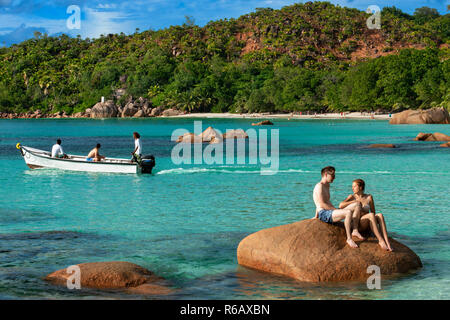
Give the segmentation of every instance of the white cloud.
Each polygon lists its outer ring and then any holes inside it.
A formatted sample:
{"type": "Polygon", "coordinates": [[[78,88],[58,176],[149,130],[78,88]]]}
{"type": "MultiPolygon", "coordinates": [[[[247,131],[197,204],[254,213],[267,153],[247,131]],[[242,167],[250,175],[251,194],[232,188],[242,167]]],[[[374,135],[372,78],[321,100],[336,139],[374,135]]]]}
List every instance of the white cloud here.
{"type": "Polygon", "coordinates": [[[104,9],[115,9],[117,6],[117,4],[112,3],[110,4],[98,4],[97,8],[104,9]]]}
{"type": "Polygon", "coordinates": [[[85,15],[85,19],[81,23],[81,29],[77,31],[83,36],[81,37],[86,37],[95,38],[100,36],[100,34],[118,33],[122,32],[127,33],[133,32],[135,29],[135,22],[131,18],[130,14],[128,14],[118,11],[101,11],[87,7],[83,7],[83,11],[85,15]]]}

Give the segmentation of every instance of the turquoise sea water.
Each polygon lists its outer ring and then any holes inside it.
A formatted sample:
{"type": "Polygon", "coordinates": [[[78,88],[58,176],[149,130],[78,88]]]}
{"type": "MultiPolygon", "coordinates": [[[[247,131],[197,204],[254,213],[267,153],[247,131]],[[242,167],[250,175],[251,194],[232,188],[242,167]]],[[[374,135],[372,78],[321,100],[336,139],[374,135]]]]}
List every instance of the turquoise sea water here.
{"type": "MultiPolygon", "coordinates": [[[[450,256],[449,205],[450,149],[438,147],[440,143],[411,141],[420,132],[440,132],[450,135],[450,125],[389,125],[387,121],[351,120],[276,120],[273,129],[280,129],[280,169],[276,175],[260,175],[260,165],[174,165],[170,157],[174,143],[169,140],[174,129],[183,128],[193,132],[193,119],[80,120],[76,119],[33,120],[0,120],[0,298],[67,299],[91,298],[236,299],[450,299],[450,256]],[[351,192],[351,180],[358,178],[366,180],[366,191],[374,196],[377,210],[385,214],[390,235],[412,248],[420,257],[424,266],[419,272],[396,279],[382,280],[382,290],[368,290],[364,283],[336,284],[308,284],[243,268],[237,265],[236,247],[245,236],[261,229],[294,222],[315,215],[311,189],[320,178],[320,168],[332,164],[337,170],[337,177],[332,186],[332,201],[335,205],[351,192]],[[174,294],[163,297],[135,296],[117,292],[102,292],[88,289],[70,290],[49,285],[41,279],[50,272],[78,263],[114,260],[130,261],[145,267],[170,280],[177,289],[174,294]],[[145,154],[154,154],[158,163],[152,175],[99,174],[46,170],[29,170],[15,146],[17,142],[40,149],[50,149],[57,137],[62,139],[65,153],[86,154],[95,143],[102,143],[102,153],[112,157],[128,157],[134,146],[132,135],[133,130],[141,134],[145,154]],[[399,149],[367,149],[367,145],[374,143],[395,143],[399,149]]],[[[210,125],[221,130],[238,128],[249,129],[254,119],[203,119],[203,130],[210,125]]]]}

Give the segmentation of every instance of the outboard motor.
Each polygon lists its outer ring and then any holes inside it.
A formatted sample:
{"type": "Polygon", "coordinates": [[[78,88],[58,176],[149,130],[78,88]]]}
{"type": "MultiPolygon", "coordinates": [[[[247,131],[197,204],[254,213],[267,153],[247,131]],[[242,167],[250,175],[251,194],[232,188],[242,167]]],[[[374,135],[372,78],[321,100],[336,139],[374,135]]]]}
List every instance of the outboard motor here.
{"type": "Polygon", "coordinates": [[[142,156],[141,159],[140,163],[138,162],[139,165],[141,169],[141,173],[146,173],[151,174],[152,172],[153,167],[156,165],[155,158],[153,155],[144,155],[146,156],[142,156]]]}

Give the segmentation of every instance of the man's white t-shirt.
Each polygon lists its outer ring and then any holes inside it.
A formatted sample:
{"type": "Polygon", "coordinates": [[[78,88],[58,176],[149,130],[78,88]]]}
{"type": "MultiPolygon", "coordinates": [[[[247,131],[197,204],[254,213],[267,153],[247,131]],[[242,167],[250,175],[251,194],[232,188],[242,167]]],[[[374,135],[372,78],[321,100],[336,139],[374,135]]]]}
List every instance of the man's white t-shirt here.
{"type": "Polygon", "coordinates": [[[139,138],[137,139],[135,139],[135,148],[137,148],[135,153],[139,155],[142,155],[142,146],[139,138]]]}
{"type": "Polygon", "coordinates": [[[55,144],[54,146],[53,144],[51,156],[53,157],[57,157],[58,155],[60,156],[64,155],[63,149],[62,148],[59,144],[55,144]]]}

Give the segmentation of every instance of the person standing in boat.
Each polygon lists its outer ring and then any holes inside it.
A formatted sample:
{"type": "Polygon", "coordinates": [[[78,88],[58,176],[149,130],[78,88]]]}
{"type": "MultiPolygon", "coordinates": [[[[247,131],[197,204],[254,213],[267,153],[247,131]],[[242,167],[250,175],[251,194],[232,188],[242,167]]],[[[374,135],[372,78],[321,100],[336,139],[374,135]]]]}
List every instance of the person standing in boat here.
{"type": "Polygon", "coordinates": [[[67,156],[64,152],[61,146],[61,139],[57,139],[57,140],[56,144],[53,145],[51,155],[52,158],[67,158],[67,156]]]}
{"type": "Polygon", "coordinates": [[[99,154],[99,150],[101,146],[102,145],[98,143],[95,148],[92,149],[89,153],[86,159],[88,161],[96,161],[94,162],[102,161],[106,157],[99,154]]]}
{"type": "Polygon", "coordinates": [[[135,144],[135,148],[133,152],[131,153],[133,157],[133,159],[135,158],[139,161],[141,160],[142,152],[142,147],[140,139],[140,134],[137,132],[133,132],[133,136],[135,144]]]}

